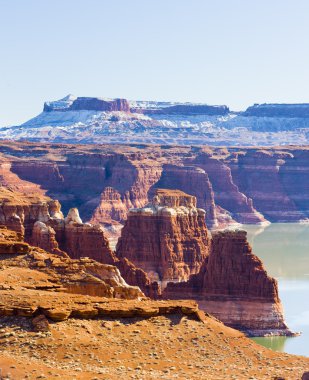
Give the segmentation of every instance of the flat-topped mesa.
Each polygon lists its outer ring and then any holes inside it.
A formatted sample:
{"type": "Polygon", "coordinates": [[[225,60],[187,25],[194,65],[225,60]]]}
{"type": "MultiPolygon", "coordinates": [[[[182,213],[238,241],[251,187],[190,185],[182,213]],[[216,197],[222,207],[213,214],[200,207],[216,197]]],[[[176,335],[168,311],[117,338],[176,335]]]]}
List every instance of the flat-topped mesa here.
{"type": "Polygon", "coordinates": [[[163,298],[169,298],[173,299],[186,298],[197,300],[201,308],[214,315],[224,323],[232,327],[245,331],[249,334],[257,336],[270,334],[277,335],[287,335],[291,334],[284,321],[282,305],[279,298],[277,281],[268,275],[260,259],[252,253],[252,249],[247,240],[245,231],[227,231],[218,232],[213,234],[210,254],[203,264],[199,273],[190,277],[188,282],[175,284],[169,283],[163,293],[163,298]]]}
{"type": "Polygon", "coordinates": [[[59,111],[57,112],[72,111],[79,111],[83,110],[90,111],[101,111],[110,112],[115,111],[130,112],[130,107],[128,101],[125,99],[109,99],[93,97],[78,97],[76,98],[70,95],[59,101],[52,102],[48,102],[44,103],[44,107],[43,111],[46,112],[59,111]]]}
{"type": "Polygon", "coordinates": [[[207,228],[205,224],[205,211],[196,207],[196,198],[177,190],[158,189],[151,203],[142,208],[130,210],[120,238],[116,248],[116,255],[121,258],[125,257],[144,270],[152,280],[158,281],[164,287],[167,281],[186,281],[190,275],[198,272],[203,261],[208,254],[209,244],[209,238],[207,228]]]}
{"type": "Polygon", "coordinates": [[[211,116],[216,115],[226,115],[230,112],[229,108],[225,105],[210,105],[204,104],[182,103],[158,102],[131,102],[131,112],[134,112],[148,114],[176,115],[207,115],[211,116]]]}
{"type": "MultiPolygon", "coordinates": [[[[152,201],[152,205],[159,211],[161,206],[162,207],[176,208],[183,207],[190,209],[188,210],[196,209],[196,197],[187,194],[179,190],[169,189],[157,189],[154,197],[152,201]]],[[[202,210],[199,211],[202,212],[202,210]]]]}
{"type": "Polygon", "coordinates": [[[304,103],[302,104],[255,104],[247,108],[245,112],[242,113],[243,116],[267,117],[296,118],[309,118],[309,103],[304,103]]]}

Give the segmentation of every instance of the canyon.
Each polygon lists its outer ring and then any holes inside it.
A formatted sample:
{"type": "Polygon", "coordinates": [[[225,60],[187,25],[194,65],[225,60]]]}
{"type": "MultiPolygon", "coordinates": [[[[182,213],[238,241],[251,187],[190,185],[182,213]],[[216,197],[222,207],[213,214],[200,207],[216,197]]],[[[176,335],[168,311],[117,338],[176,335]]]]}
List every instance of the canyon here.
{"type": "MultiPolygon", "coordinates": [[[[208,347],[212,363],[216,355],[225,361],[237,347],[240,360],[256,355],[259,362],[266,360],[264,379],[271,374],[289,376],[288,362],[300,376],[306,369],[307,359],[271,353],[247,339],[238,329],[252,336],[270,334],[292,334],[285,323],[276,280],[268,275],[261,261],[254,255],[243,231],[214,231],[218,228],[246,221],[253,224],[266,224],[272,218],[285,218],[300,221],[306,221],[306,171],[306,148],[243,149],[141,146],[94,146],[16,142],[1,142],[0,147],[0,318],[2,347],[0,357],[4,373],[8,373],[12,362],[17,358],[19,365],[11,371],[20,377],[31,368],[34,377],[38,370],[42,373],[62,373],[64,378],[79,377],[71,359],[78,360],[84,378],[92,378],[95,373],[111,378],[128,375],[134,366],[137,375],[154,378],[172,375],[162,357],[172,349],[166,339],[167,334],[183,355],[182,366],[190,352],[208,347]],[[60,344],[63,333],[71,346],[76,346],[76,338],[86,343],[89,359],[60,344]],[[143,363],[147,361],[142,349],[146,340],[162,350],[146,368],[143,363]],[[253,181],[273,191],[278,200],[274,205],[257,191],[253,181]],[[96,357],[102,365],[95,367],[90,356],[95,355],[90,345],[100,350],[109,348],[110,355],[96,357]],[[257,177],[250,178],[248,172],[253,166],[266,178],[262,185],[257,177]],[[48,349],[57,350],[58,356],[44,360],[47,342],[52,338],[48,349]],[[108,237],[122,233],[114,252],[110,245],[108,237]],[[292,190],[291,179],[304,190],[301,198],[292,190]],[[270,364],[275,358],[285,363],[284,370],[270,364]],[[113,367],[119,354],[123,355],[121,368],[113,367]],[[36,348],[35,361],[31,360],[34,344],[36,348]],[[200,348],[195,347],[194,341],[204,344],[200,348]],[[114,342],[102,338],[102,334],[112,338],[114,342]],[[221,350],[224,342],[228,356],[221,350]],[[119,344],[129,350],[119,350],[119,344]],[[140,353],[138,361],[134,352],[140,353]]],[[[216,364],[209,365],[209,356],[195,354],[199,369],[192,371],[190,366],[177,370],[183,377],[198,378],[207,372],[209,379],[226,377],[216,364]]],[[[253,359],[250,371],[239,372],[232,362],[228,370],[236,376],[256,376],[257,364],[253,359]]]]}
{"type": "MultiPolygon", "coordinates": [[[[99,266],[109,265],[119,276],[114,291],[93,287],[93,279],[82,285],[68,280],[70,292],[110,295],[126,298],[149,296],[154,299],[167,298],[192,298],[199,301],[201,308],[211,312],[221,320],[252,335],[279,334],[291,334],[284,322],[282,309],[278,295],[277,283],[268,276],[261,263],[252,253],[245,236],[240,231],[237,235],[229,232],[215,234],[211,238],[205,222],[205,211],[197,206],[197,198],[178,190],[156,189],[152,202],[141,208],[130,209],[116,247],[116,252],[112,251],[102,226],[82,222],[77,208],[71,208],[64,218],[59,201],[50,199],[45,195],[33,195],[28,197],[24,194],[3,186],[0,189],[1,202],[0,207],[0,219],[5,229],[17,233],[18,241],[34,246],[60,258],[56,260],[47,258],[41,253],[41,262],[30,265],[45,269],[47,260],[65,268],[67,272],[78,280],[81,269],[78,264],[80,259],[84,268],[100,279],[108,271],[99,266]],[[231,283],[226,282],[229,277],[231,283]],[[226,287],[221,286],[223,281],[226,287]],[[174,289],[172,282],[176,283],[174,289]]],[[[13,265],[28,268],[29,260],[24,258],[18,265],[16,259],[12,261],[13,265]]],[[[10,264],[2,261],[5,269],[10,264]]]]}
{"type": "MultiPolygon", "coordinates": [[[[155,379],[177,377],[181,379],[198,379],[205,375],[210,379],[224,379],[228,376],[239,378],[300,378],[308,367],[308,358],[274,352],[258,345],[238,331],[224,325],[212,316],[199,309],[197,303],[191,300],[151,300],[143,297],[139,289],[127,285],[114,266],[102,264],[88,258],[72,259],[64,254],[53,254],[24,242],[21,233],[0,227],[0,346],[1,376],[12,378],[41,378],[86,379],[101,378],[112,379],[132,377],[155,379]]],[[[70,221],[77,216],[75,211],[70,213],[70,221]]],[[[249,292],[258,290],[251,287],[249,292]]],[[[213,279],[219,272],[214,272],[213,279]]]]}
{"type": "Polygon", "coordinates": [[[41,194],[59,200],[65,214],[73,207],[78,207],[82,219],[103,226],[107,234],[119,236],[120,230],[127,217],[129,209],[143,207],[151,200],[157,188],[178,189],[196,197],[198,208],[206,209],[206,223],[209,229],[242,223],[249,224],[265,224],[271,222],[307,222],[309,217],[309,169],[308,165],[309,151],[308,147],[238,148],[225,148],[143,145],[86,145],[48,144],[21,142],[0,142],[0,184],[8,188],[29,194],[41,194]]]}

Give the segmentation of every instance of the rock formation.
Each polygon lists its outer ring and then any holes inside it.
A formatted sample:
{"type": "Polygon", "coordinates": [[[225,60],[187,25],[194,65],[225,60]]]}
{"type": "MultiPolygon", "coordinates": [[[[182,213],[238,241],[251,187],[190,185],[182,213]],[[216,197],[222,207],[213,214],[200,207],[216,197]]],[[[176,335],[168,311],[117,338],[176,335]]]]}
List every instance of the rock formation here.
{"type": "Polygon", "coordinates": [[[170,189],[178,189],[188,194],[193,194],[197,199],[197,207],[204,209],[207,216],[206,220],[207,226],[212,227],[217,226],[217,221],[213,190],[207,174],[203,169],[195,166],[165,164],[162,169],[162,173],[159,181],[155,183],[149,194],[153,196],[155,189],[159,188],[170,189]]]}
{"type": "Polygon", "coordinates": [[[49,216],[49,209],[50,205],[54,210],[55,202],[49,198],[41,195],[28,195],[0,186],[0,223],[8,228],[21,234],[27,239],[31,237],[33,227],[36,221],[40,221],[44,222],[48,220],[49,216]]]}
{"type": "Polygon", "coordinates": [[[137,268],[128,260],[119,260],[110,248],[108,241],[101,226],[88,223],[83,223],[76,208],[70,209],[66,218],[62,215],[60,203],[45,196],[35,196],[27,195],[6,189],[7,188],[0,188],[0,203],[0,221],[2,225],[9,229],[17,232],[21,238],[32,245],[39,247],[48,252],[66,258],[80,259],[81,258],[89,258],[103,264],[113,265],[123,271],[125,278],[130,285],[138,286],[148,295],[157,298],[159,294],[159,289],[156,284],[152,283],[143,270],[137,268]]]}
{"type": "Polygon", "coordinates": [[[163,293],[163,297],[172,299],[187,298],[197,300],[201,309],[206,310],[228,325],[238,329],[243,330],[252,335],[261,335],[270,334],[285,335],[290,333],[284,321],[282,306],[278,294],[278,286],[276,280],[268,276],[260,259],[252,253],[252,249],[246,239],[246,231],[237,230],[218,232],[213,234],[210,254],[204,262],[199,273],[191,276],[188,282],[178,283],[169,283],[163,293]]]}
{"type": "Polygon", "coordinates": [[[112,99],[93,97],[76,97],[69,95],[62,99],[45,103],[43,112],[18,126],[11,126],[0,129],[0,139],[49,142],[57,143],[94,144],[118,144],[123,143],[198,146],[196,145],[219,146],[253,146],[308,145],[309,113],[309,104],[261,104],[250,107],[244,112],[232,112],[227,105],[213,105],[189,103],[146,101],[129,101],[125,99],[112,99]]]}
{"type": "Polygon", "coordinates": [[[130,208],[144,207],[152,198],[155,188],[176,188],[195,196],[197,200],[197,206],[206,209],[208,217],[206,221],[209,227],[213,227],[236,223],[255,224],[263,224],[268,222],[290,222],[305,221],[309,219],[308,188],[308,148],[289,147],[273,148],[225,148],[130,145],[115,146],[59,145],[2,142],[0,147],[0,184],[7,188],[27,194],[47,194],[61,202],[64,214],[68,212],[70,208],[78,206],[82,219],[91,223],[112,226],[116,223],[123,223],[130,208]]]}
{"type": "Polygon", "coordinates": [[[309,150],[296,150],[292,152],[288,150],[278,150],[273,151],[263,150],[251,150],[244,153],[235,154],[234,159],[231,159],[229,164],[235,183],[237,183],[239,190],[248,195],[257,209],[271,222],[295,222],[308,219],[309,202],[308,198],[309,180],[309,170],[308,166],[309,150]]]}
{"type": "Polygon", "coordinates": [[[38,221],[34,224],[32,232],[31,240],[30,240],[33,245],[41,248],[51,253],[57,254],[60,255],[65,255],[65,253],[59,249],[59,245],[56,239],[56,233],[54,229],[50,226],[49,226],[42,222],[38,221]]]}
{"type": "Polygon", "coordinates": [[[233,181],[231,170],[226,164],[212,157],[212,155],[208,153],[202,153],[197,156],[193,163],[206,171],[211,182],[214,192],[214,197],[216,204],[229,211],[234,219],[239,223],[259,224],[265,222],[263,215],[258,212],[254,208],[252,200],[239,190],[233,181]]]}
{"type": "Polygon", "coordinates": [[[100,201],[99,205],[94,212],[91,219],[91,223],[102,223],[103,220],[105,224],[113,220],[118,221],[122,221],[126,220],[129,203],[130,205],[129,198],[127,201],[129,202],[124,202],[122,198],[120,193],[112,187],[106,187],[102,193],[100,197],[100,201]]]}
{"type": "Polygon", "coordinates": [[[207,115],[211,116],[216,115],[216,116],[221,115],[219,116],[227,115],[230,111],[228,107],[224,105],[220,106],[214,106],[202,104],[192,104],[186,103],[188,104],[178,104],[162,107],[150,107],[144,108],[135,106],[131,107],[131,111],[134,112],[143,113],[149,115],[157,114],[166,115],[207,115]]]}
{"type": "Polygon", "coordinates": [[[166,281],[186,281],[191,274],[198,272],[203,261],[208,254],[209,240],[207,229],[205,223],[205,211],[196,207],[196,198],[180,191],[157,189],[152,202],[143,208],[131,209],[116,248],[116,255],[121,258],[129,258],[136,266],[145,270],[151,279],[160,282],[164,288],[166,281]]]}
{"type": "Polygon", "coordinates": [[[256,104],[247,108],[243,115],[247,117],[253,116],[258,117],[266,117],[270,118],[274,117],[283,118],[309,118],[309,104],[303,103],[305,104],[256,104]]]}
{"type": "Polygon", "coordinates": [[[57,291],[61,290],[65,292],[72,293],[129,299],[135,299],[144,296],[138,287],[129,286],[122,277],[119,271],[115,266],[99,263],[88,258],[74,259],[69,258],[64,252],[62,255],[49,253],[40,248],[31,246],[24,242],[21,235],[5,228],[0,228],[0,285],[2,289],[43,289],[51,291],[57,291]]]}
{"type": "Polygon", "coordinates": [[[130,112],[130,107],[128,101],[125,99],[108,99],[89,97],[81,97],[73,98],[69,96],[63,99],[62,102],[46,102],[44,105],[44,112],[48,112],[57,111],[61,112],[70,111],[79,111],[83,110],[94,111],[103,111],[108,112],[117,111],[130,112]]]}

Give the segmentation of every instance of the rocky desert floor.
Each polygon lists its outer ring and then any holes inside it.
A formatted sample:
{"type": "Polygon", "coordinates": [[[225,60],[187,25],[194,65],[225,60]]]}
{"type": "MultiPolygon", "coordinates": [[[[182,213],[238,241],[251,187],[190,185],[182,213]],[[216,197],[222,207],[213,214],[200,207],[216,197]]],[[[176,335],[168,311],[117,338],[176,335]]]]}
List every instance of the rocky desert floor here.
{"type": "Polygon", "coordinates": [[[0,318],[0,353],[1,379],[92,379],[221,379],[281,379],[292,380],[301,379],[302,374],[309,369],[309,358],[273,352],[256,344],[237,331],[229,328],[209,316],[202,322],[180,313],[176,314],[147,318],[136,318],[70,319],[59,322],[50,322],[50,332],[34,332],[30,318],[9,316],[0,318]]]}

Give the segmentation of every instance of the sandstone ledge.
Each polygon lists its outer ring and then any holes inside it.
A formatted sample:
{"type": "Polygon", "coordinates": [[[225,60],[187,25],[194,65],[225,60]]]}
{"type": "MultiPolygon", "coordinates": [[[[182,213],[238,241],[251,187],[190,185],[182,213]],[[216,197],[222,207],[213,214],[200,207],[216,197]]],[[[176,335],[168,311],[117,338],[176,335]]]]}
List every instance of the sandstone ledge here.
{"type": "Polygon", "coordinates": [[[111,299],[58,292],[56,293],[44,291],[28,290],[2,290],[0,293],[0,317],[7,316],[14,316],[33,317],[42,314],[54,321],[61,321],[70,318],[77,318],[88,319],[100,317],[123,318],[127,318],[140,317],[145,318],[175,314],[190,315],[196,319],[201,321],[205,321],[205,313],[199,310],[196,302],[188,300],[166,301],[155,301],[147,299],[137,300],[131,300],[111,299]]]}

